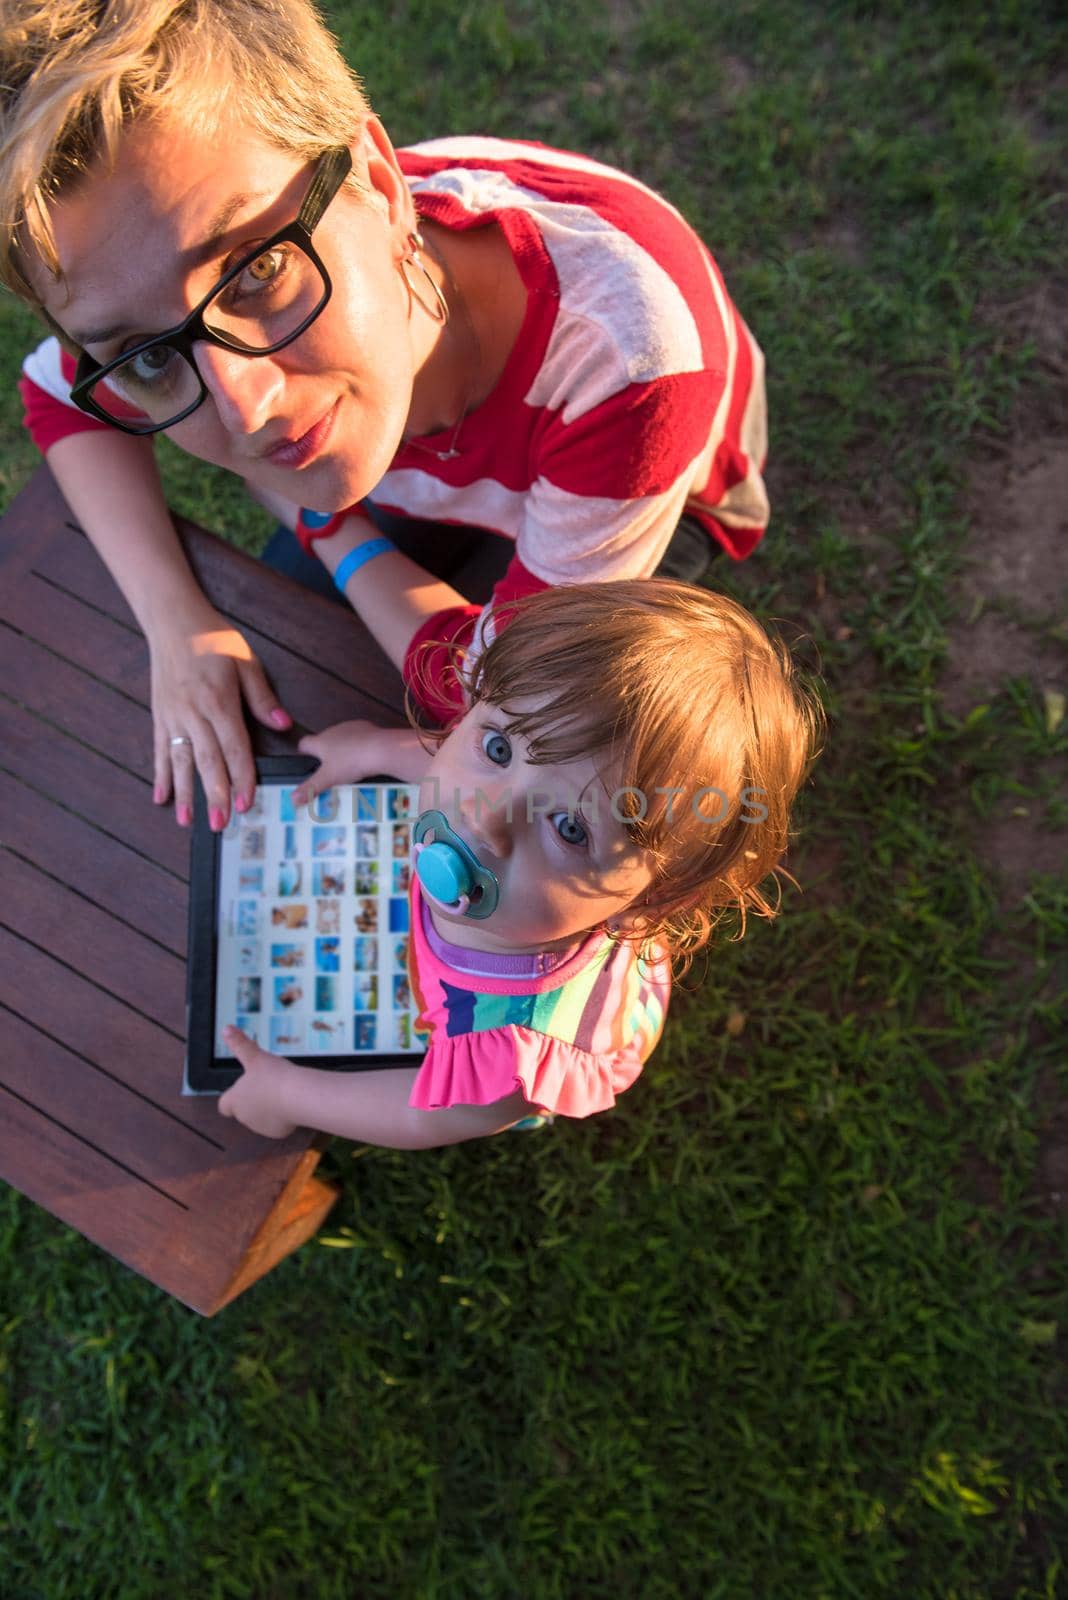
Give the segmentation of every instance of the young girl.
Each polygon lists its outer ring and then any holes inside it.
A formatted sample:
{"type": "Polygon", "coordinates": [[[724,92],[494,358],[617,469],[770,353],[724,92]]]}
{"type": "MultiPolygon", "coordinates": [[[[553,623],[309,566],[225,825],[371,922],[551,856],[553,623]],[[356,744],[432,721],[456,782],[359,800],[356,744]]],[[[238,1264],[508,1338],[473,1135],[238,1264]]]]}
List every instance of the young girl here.
{"type": "Polygon", "coordinates": [[[219,1110],[267,1136],[281,1137],[300,1125],[398,1149],[440,1146],[496,1133],[535,1109],[580,1117],[608,1108],[638,1075],[661,1033],[670,985],[670,958],[703,945],[724,909],[774,914],[760,887],[787,848],[789,807],[811,758],[816,713],[793,681],[788,657],[741,607],[724,597],[664,579],[567,587],[526,599],[467,674],[468,707],[428,757],[419,732],[347,722],[301,742],[322,764],[294,795],[302,803],[333,785],[387,772],[421,785],[408,966],[428,1050],[420,1066],[343,1074],[300,1067],[266,1053],[234,1027],[225,1034],[245,1073],[220,1099],[219,1110]]]}

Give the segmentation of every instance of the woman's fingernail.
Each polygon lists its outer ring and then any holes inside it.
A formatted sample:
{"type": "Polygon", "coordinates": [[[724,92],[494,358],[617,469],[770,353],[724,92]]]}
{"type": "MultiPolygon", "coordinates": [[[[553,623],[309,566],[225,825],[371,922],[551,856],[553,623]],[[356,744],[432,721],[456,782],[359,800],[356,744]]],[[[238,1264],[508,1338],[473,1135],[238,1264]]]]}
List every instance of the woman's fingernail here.
{"type": "Polygon", "coordinates": [[[292,724],[292,720],[287,712],[280,708],[275,708],[270,714],[270,720],[274,726],[280,729],[288,729],[292,724]]]}
{"type": "Polygon", "coordinates": [[[159,805],[163,803],[164,797],[164,792],[161,786],[157,785],[153,789],[153,803],[159,805]]]}
{"type": "Polygon", "coordinates": [[[224,828],[226,819],[224,811],[218,807],[211,807],[209,814],[210,828],[214,831],[220,831],[224,828]]]}
{"type": "Polygon", "coordinates": [[[190,806],[186,804],[180,804],[177,808],[176,814],[179,825],[184,827],[189,826],[192,820],[192,811],[190,806]]]}
{"type": "Polygon", "coordinates": [[[250,802],[248,797],[242,793],[235,796],[234,805],[236,811],[242,814],[248,810],[250,802]]]}

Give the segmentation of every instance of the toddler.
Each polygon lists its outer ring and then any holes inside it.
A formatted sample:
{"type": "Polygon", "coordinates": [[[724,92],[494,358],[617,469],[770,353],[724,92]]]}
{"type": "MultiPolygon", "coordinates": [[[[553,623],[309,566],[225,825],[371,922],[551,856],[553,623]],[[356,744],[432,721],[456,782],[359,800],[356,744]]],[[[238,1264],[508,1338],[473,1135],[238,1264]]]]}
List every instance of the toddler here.
{"type": "Polygon", "coordinates": [[[581,1117],[606,1109],[637,1077],[662,1032],[674,957],[685,957],[705,943],[723,911],[775,913],[761,887],[780,862],[788,841],[789,808],[811,760],[817,713],[794,681],[787,655],[740,606],[725,597],[667,580],[648,579],[568,586],[522,600],[484,653],[463,669],[466,709],[444,735],[347,722],[300,742],[321,765],[294,793],[301,804],[334,785],[386,772],[420,785],[407,965],[427,1053],[420,1064],[347,1074],[297,1066],[263,1051],[235,1027],[225,1032],[244,1074],[219,1100],[220,1111],[273,1138],[305,1125],[363,1142],[406,1148],[435,1147],[493,1134],[538,1111],[581,1117]]]}

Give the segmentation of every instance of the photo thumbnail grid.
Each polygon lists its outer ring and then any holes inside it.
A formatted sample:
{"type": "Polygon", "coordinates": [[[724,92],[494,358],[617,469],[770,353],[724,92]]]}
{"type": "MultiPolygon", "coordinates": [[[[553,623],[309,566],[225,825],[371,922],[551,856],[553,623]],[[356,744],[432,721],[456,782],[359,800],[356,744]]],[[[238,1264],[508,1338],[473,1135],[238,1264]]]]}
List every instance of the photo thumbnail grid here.
{"type": "Polygon", "coordinates": [[[219,856],[215,1055],[233,1056],[220,1037],[222,1028],[233,1021],[264,1048],[283,1055],[421,1054],[425,1045],[417,1034],[407,967],[411,871],[411,826],[417,807],[417,788],[399,783],[338,786],[317,796],[308,807],[293,805],[294,784],[258,786],[252,806],[242,815],[234,812],[221,838],[219,856]]]}

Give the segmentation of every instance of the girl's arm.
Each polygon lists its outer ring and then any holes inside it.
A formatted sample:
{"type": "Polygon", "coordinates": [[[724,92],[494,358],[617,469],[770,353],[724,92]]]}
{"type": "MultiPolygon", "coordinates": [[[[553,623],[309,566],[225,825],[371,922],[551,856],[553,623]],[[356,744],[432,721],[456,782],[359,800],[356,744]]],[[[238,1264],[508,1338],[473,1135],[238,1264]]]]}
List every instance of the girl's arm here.
{"type": "Polygon", "coordinates": [[[318,794],[340,783],[355,783],[381,774],[416,784],[421,781],[430,759],[415,728],[383,728],[364,720],[355,720],[332,726],[319,734],[304,736],[297,747],[303,753],[317,758],[321,764],[317,770],[294,789],[293,798],[298,805],[308,803],[318,794]]]}
{"type": "Polygon", "coordinates": [[[228,817],[231,791],[250,800],[256,783],[251,746],[242,713],[242,696],[259,722],[279,729],[292,725],[244,638],[214,608],[196,582],[166,507],[151,442],[117,432],[92,430],[66,435],[49,448],[46,458],[71,509],[108,568],[140,624],[149,645],[154,736],[154,799],[161,805],[173,794],[179,822],[192,821],[194,767],[200,771],[209,807],[220,828],[228,817]],[[179,734],[192,739],[192,750],[172,747],[168,740],[179,734]]]}
{"type": "Polygon", "coordinates": [[[489,1106],[456,1106],[430,1112],[408,1106],[408,1100],[419,1066],[347,1073],[300,1067],[262,1050],[237,1027],[227,1027],[223,1035],[243,1068],[243,1076],[219,1098],[218,1111],[266,1137],[282,1138],[302,1126],[358,1142],[410,1150],[436,1148],[488,1136],[505,1129],[532,1109],[519,1091],[489,1106]]]}

